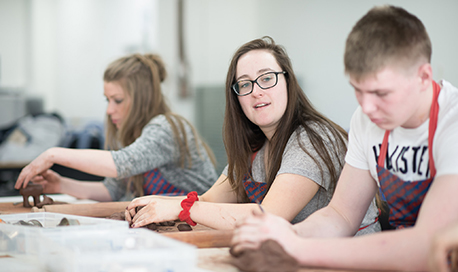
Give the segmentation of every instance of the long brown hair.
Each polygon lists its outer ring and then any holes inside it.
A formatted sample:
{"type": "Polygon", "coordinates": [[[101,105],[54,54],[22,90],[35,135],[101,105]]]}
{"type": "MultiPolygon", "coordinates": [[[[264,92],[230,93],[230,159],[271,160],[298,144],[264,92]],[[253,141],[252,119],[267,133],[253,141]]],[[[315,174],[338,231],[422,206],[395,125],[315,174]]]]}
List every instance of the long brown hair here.
{"type": "MultiPolygon", "coordinates": [[[[117,59],[107,66],[103,78],[105,82],[115,82],[119,84],[127,95],[131,98],[132,104],[123,123],[119,129],[109,120],[109,116],[106,116],[106,138],[105,149],[117,150],[133,143],[141,134],[142,130],[151,119],[161,114],[164,115],[171,126],[175,140],[179,148],[180,156],[180,167],[184,168],[186,164],[189,168],[192,162],[185,130],[185,124],[190,126],[194,134],[197,147],[198,145],[197,140],[204,146],[213,163],[215,162],[214,157],[212,152],[199,136],[197,132],[191,124],[184,118],[176,114],[172,113],[166,102],[161,90],[161,84],[167,76],[165,66],[160,56],[153,54],[134,54],[117,59]]],[[[132,182],[137,196],[143,196],[143,173],[130,178],[127,188],[129,192],[132,182]]]]}
{"type": "MultiPolygon", "coordinates": [[[[223,129],[223,135],[228,161],[228,179],[240,202],[249,202],[242,183],[243,176],[249,172],[252,154],[262,147],[267,139],[259,127],[250,121],[243,112],[236,95],[230,87],[236,82],[236,66],[241,56],[253,50],[266,50],[274,56],[281,69],[286,72],[285,76],[287,84],[287,90],[288,98],[286,110],[279,123],[270,143],[269,154],[269,169],[266,169],[266,181],[269,190],[281,165],[283,152],[290,137],[298,128],[303,127],[307,133],[313,146],[326,166],[331,176],[332,191],[335,186],[340,173],[336,168],[333,162],[333,158],[338,158],[340,169],[343,165],[342,156],[346,151],[346,143],[347,135],[346,131],[314,109],[299,85],[294,73],[291,62],[284,48],[276,44],[271,37],[264,37],[260,39],[256,39],[241,46],[235,53],[230,64],[226,81],[226,105],[223,129]],[[314,126],[318,126],[328,132],[326,136],[322,136],[315,130],[314,126]],[[327,143],[333,146],[329,149],[325,147],[327,143]]],[[[324,170],[318,160],[302,145],[298,134],[298,140],[304,152],[310,155],[320,169],[322,178],[324,177],[324,170]]]]}

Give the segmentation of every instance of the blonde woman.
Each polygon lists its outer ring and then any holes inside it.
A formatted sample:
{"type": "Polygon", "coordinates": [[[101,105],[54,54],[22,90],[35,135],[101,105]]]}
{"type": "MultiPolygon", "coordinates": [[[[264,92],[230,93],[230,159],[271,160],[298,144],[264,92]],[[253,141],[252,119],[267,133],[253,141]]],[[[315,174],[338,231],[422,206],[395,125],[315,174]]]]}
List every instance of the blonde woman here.
{"type": "Polygon", "coordinates": [[[205,192],[212,184],[217,177],[212,153],[193,127],[185,118],[171,112],[161,91],[161,82],[167,77],[164,64],[159,56],[150,54],[146,55],[135,54],[118,59],[109,65],[104,74],[104,94],[108,103],[106,113],[106,150],[51,148],[40,155],[22,170],[17,180],[15,188],[25,187],[29,181],[42,184],[46,193],[64,193],[80,198],[107,201],[130,200],[137,196],[150,195],[184,195],[190,191],[205,192]],[[49,169],[54,163],[92,174],[106,177],[103,182],[83,182],[61,176],[49,169]]]}

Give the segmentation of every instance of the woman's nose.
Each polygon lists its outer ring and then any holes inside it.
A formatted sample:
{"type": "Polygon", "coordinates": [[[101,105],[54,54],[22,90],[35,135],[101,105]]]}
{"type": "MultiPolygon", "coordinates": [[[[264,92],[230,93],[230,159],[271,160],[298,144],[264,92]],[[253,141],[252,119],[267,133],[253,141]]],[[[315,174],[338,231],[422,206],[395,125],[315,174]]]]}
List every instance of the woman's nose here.
{"type": "Polygon", "coordinates": [[[253,86],[253,90],[251,94],[252,96],[256,97],[263,96],[264,92],[264,90],[257,85],[259,84],[254,84],[253,86]]]}
{"type": "Polygon", "coordinates": [[[113,103],[108,102],[108,104],[106,110],[107,115],[109,115],[113,114],[114,110],[114,108],[112,104],[113,103]]]}

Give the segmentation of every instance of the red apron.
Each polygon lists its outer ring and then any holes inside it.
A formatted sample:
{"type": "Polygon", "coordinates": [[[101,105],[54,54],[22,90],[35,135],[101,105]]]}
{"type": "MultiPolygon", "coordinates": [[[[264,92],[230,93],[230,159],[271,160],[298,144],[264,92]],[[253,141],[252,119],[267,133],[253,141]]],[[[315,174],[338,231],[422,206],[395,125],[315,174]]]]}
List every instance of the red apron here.
{"type": "Polygon", "coordinates": [[[380,185],[380,190],[390,209],[389,216],[389,221],[391,225],[397,228],[403,228],[415,225],[419,210],[426,194],[435,177],[436,171],[432,154],[433,146],[433,140],[436,129],[439,110],[438,98],[440,90],[440,86],[433,80],[433,99],[430,111],[430,115],[428,137],[428,150],[429,158],[430,178],[424,180],[412,181],[404,181],[384,168],[384,165],[388,147],[388,137],[391,131],[386,131],[384,137],[380,151],[380,155],[378,159],[377,169],[377,173],[380,185]]]}
{"type": "Polygon", "coordinates": [[[157,168],[145,173],[144,174],[144,181],[143,183],[144,195],[166,195],[171,196],[182,195],[186,195],[187,192],[170,184],[162,175],[158,168],[157,168]]]}
{"type": "MultiPolygon", "coordinates": [[[[265,195],[267,188],[267,183],[263,182],[256,182],[251,180],[251,176],[248,172],[243,179],[243,183],[245,191],[251,203],[261,203],[265,195]]],[[[256,156],[257,152],[254,152],[252,156],[251,160],[251,166],[252,164],[256,156]]],[[[250,172],[251,174],[251,167],[250,165],[250,172]]]]}

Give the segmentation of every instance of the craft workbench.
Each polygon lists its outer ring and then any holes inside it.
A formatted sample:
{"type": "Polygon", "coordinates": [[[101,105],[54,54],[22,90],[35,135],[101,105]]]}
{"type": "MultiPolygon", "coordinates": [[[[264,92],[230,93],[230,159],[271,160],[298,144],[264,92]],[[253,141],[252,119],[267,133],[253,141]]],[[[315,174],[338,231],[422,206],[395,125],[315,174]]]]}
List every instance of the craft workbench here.
{"type": "MultiPolygon", "coordinates": [[[[210,271],[233,272],[240,271],[229,263],[231,258],[229,252],[230,240],[232,235],[232,231],[219,231],[200,225],[193,227],[193,231],[180,232],[174,227],[159,227],[158,232],[165,236],[198,246],[197,253],[197,272],[210,271]]],[[[67,195],[48,195],[56,201],[65,202],[70,204],[49,205],[40,210],[34,207],[33,211],[41,211],[68,214],[81,216],[104,217],[123,210],[127,206],[129,202],[117,202],[99,203],[95,201],[87,200],[79,200],[67,195]]],[[[30,208],[24,208],[22,205],[22,196],[15,197],[0,197],[0,214],[8,214],[27,213],[32,211],[30,208]]],[[[326,272],[337,271],[338,270],[314,269],[303,268],[297,272],[308,272],[315,271],[326,272]]],[[[9,261],[4,258],[0,258],[0,267],[3,262],[9,261]]]]}

